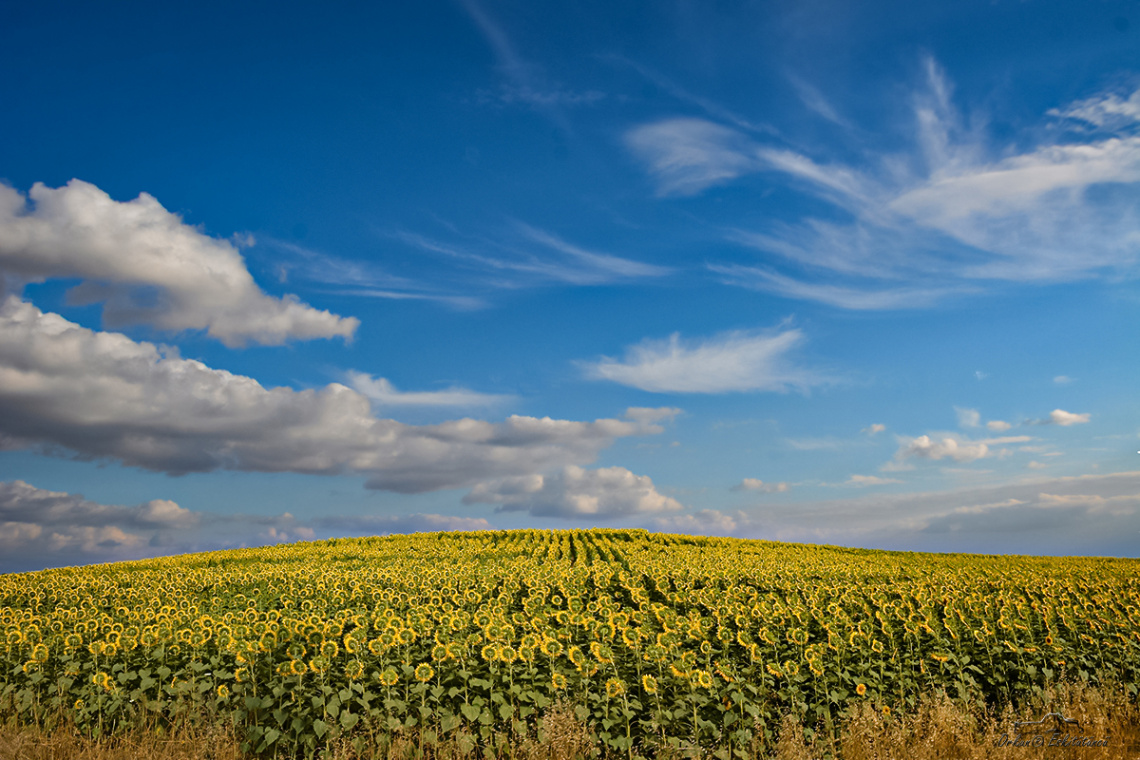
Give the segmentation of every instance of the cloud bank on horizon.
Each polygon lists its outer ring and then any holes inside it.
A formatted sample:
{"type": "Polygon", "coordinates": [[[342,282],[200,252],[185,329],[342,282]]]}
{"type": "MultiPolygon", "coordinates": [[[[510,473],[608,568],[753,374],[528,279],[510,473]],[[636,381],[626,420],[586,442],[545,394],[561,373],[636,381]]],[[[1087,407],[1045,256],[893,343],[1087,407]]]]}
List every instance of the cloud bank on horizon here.
{"type": "Polygon", "coordinates": [[[1140,317],[1140,79],[1128,24],[1073,21],[1046,68],[1037,56],[1063,8],[956,7],[957,24],[922,24],[935,6],[913,6],[914,19],[883,27],[889,4],[842,9],[843,33],[784,8],[711,9],[699,18],[647,4],[648,31],[603,8],[591,28],[562,8],[521,16],[490,2],[363,10],[352,22],[282,16],[282,29],[248,38],[269,75],[233,51],[206,60],[196,40],[220,50],[259,20],[239,11],[223,30],[163,8],[153,18],[44,16],[36,7],[0,37],[11,135],[0,152],[0,572],[346,534],[605,525],[916,550],[1135,555],[1140,542],[1140,410],[1133,391],[1140,364],[1131,328],[1140,317]],[[78,92],[48,99],[79,70],[88,78],[85,130],[67,129],[78,92]],[[145,43],[152,23],[180,31],[159,63],[145,43]],[[963,55],[962,28],[985,28],[996,37],[981,55],[963,55]],[[123,61],[146,61],[162,88],[119,77],[123,61]],[[174,95],[189,90],[230,118],[219,120],[174,95]],[[309,42],[304,62],[293,60],[297,35],[309,42]]]}

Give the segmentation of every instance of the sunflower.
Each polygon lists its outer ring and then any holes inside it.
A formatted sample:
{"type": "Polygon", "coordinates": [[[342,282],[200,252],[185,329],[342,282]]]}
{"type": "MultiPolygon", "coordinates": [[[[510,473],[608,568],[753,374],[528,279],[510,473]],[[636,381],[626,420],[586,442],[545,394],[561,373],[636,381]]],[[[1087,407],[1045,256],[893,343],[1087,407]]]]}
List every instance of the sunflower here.
{"type": "Polygon", "coordinates": [[[435,672],[431,665],[425,662],[420,664],[415,668],[414,675],[415,679],[423,683],[430,681],[434,677],[435,672]]]}
{"type": "Polygon", "coordinates": [[[648,694],[653,695],[657,694],[658,686],[657,680],[651,675],[644,675],[641,681],[644,691],[648,694]]]}
{"type": "Polygon", "coordinates": [[[605,690],[608,698],[615,698],[624,695],[626,691],[626,687],[625,682],[617,678],[609,678],[605,684],[605,690]]]}
{"type": "Polygon", "coordinates": [[[564,690],[567,686],[567,680],[565,676],[560,673],[552,673],[551,685],[554,690],[564,690]]]}
{"type": "Polygon", "coordinates": [[[547,638],[541,645],[541,651],[548,657],[553,658],[559,656],[562,651],[562,646],[560,642],[552,638],[547,638]]]}
{"type": "Polygon", "coordinates": [[[230,693],[228,687],[224,684],[217,686],[216,692],[218,699],[224,700],[228,698],[230,693]]]}
{"type": "Polygon", "coordinates": [[[345,668],[345,676],[350,681],[358,681],[364,675],[364,664],[360,660],[354,659],[347,664],[345,668]]]}
{"type": "Polygon", "coordinates": [[[378,678],[381,684],[387,687],[395,686],[399,680],[399,675],[393,667],[389,666],[384,669],[378,674],[378,678]]]}
{"type": "Polygon", "coordinates": [[[862,696],[866,694],[867,688],[865,684],[859,683],[856,687],[855,691],[857,695],[862,696]]]}

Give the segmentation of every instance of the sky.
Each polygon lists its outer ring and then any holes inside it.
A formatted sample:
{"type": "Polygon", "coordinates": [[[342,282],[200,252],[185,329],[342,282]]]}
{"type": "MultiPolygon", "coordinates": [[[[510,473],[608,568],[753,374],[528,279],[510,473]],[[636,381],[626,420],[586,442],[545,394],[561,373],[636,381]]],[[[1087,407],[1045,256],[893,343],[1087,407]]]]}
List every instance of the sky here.
{"type": "Polygon", "coordinates": [[[847,3],[822,0],[561,3],[479,0],[366,3],[45,3],[0,5],[0,422],[0,573],[300,540],[437,530],[614,527],[916,551],[1140,557],[1140,4],[1137,0],[847,3]]]}

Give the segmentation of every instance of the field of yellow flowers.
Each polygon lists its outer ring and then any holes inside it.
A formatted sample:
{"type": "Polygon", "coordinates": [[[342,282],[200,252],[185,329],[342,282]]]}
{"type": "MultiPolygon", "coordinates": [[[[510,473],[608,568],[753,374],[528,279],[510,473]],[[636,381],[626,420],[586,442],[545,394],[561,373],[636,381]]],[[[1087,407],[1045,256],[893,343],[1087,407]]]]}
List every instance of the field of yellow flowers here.
{"type": "Polygon", "coordinates": [[[1024,700],[1059,681],[1122,683],[1135,700],[1140,682],[1140,560],[916,554],[658,534],[635,530],[444,533],[323,541],[0,576],[0,715],[34,726],[65,719],[95,736],[131,727],[147,716],[205,715],[235,727],[252,753],[310,755],[332,739],[408,731],[440,741],[459,732],[484,740],[503,732],[523,733],[554,703],[572,704],[578,719],[614,751],[649,753],[660,746],[713,748],[726,759],[791,714],[813,730],[828,731],[852,708],[905,711],[931,690],[998,705],[1024,700]]]}

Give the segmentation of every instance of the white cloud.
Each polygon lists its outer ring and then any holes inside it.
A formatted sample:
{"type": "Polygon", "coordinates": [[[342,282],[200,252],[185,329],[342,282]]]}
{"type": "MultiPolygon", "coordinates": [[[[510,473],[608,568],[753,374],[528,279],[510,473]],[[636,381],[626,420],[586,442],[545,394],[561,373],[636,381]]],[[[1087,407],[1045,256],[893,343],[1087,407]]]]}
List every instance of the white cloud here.
{"type": "Polygon", "coordinates": [[[986,428],[991,431],[996,432],[1003,432],[1010,429],[1013,426],[1007,422],[999,420],[991,420],[986,422],[986,428]]]}
{"type": "Polygon", "coordinates": [[[859,431],[866,433],[870,436],[873,436],[877,434],[886,430],[886,425],[879,423],[875,423],[859,431]]]}
{"type": "Polygon", "coordinates": [[[464,503],[483,503],[500,504],[499,511],[525,511],[535,516],[612,518],[622,516],[665,513],[682,510],[682,505],[673,498],[660,494],[648,476],[639,476],[620,466],[588,470],[575,466],[569,466],[551,475],[536,474],[505,478],[478,484],[463,499],[464,503]]]}
{"type": "Polygon", "coordinates": [[[1066,385],[1072,383],[1074,379],[1065,375],[1058,375],[1053,378],[1053,382],[1060,385],[1066,385]]]}
{"type": "Polygon", "coordinates": [[[826,382],[821,376],[791,364],[786,356],[804,339],[799,329],[787,329],[781,332],[729,332],[700,341],[682,342],[678,333],[665,340],[648,340],[627,350],[624,362],[607,357],[596,362],[583,364],[588,378],[608,380],[650,392],[713,393],[760,391],[786,391],[793,388],[803,389],[826,382]]]}
{"type": "Polygon", "coordinates": [[[171,540],[173,536],[197,526],[200,516],[168,500],[154,500],[132,507],[104,505],[71,494],[40,489],[20,480],[0,482],[0,554],[5,558],[0,563],[0,572],[24,569],[18,566],[91,562],[145,555],[171,540]]]}
{"type": "Polygon", "coordinates": [[[892,484],[901,483],[901,480],[890,478],[882,478],[874,476],[853,474],[849,478],[844,484],[850,486],[870,486],[892,484]]]}
{"type": "Polygon", "coordinates": [[[1055,424],[1061,426],[1072,426],[1070,425],[1089,423],[1091,414],[1087,413],[1080,414],[1072,413],[1066,411],[1058,408],[1051,412],[1047,421],[1050,424],[1055,424]]]}
{"type": "Polygon", "coordinates": [[[1048,465],[1037,461],[1033,460],[1028,462],[1026,466],[1029,469],[1045,469],[1048,465]]]}
{"type": "Polygon", "coordinates": [[[986,457],[989,452],[988,446],[984,443],[962,442],[953,437],[946,436],[939,439],[932,439],[928,434],[910,439],[900,438],[900,448],[895,456],[895,460],[899,461],[914,457],[933,460],[948,458],[956,462],[967,462],[986,457]]]}
{"type": "Polygon", "coordinates": [[[36,182],[26,199],[17,190],[0,184],[0,275],[36,282],[51,278],[78,278],[84,282],[68,291],[72,303],[103,303],[103,320],[110,326],[144,323],[165,330],[201,329],[231,347],[251,342],[280,345],[288,340],[339,337],[351,339],[360,321],[310,307],[291,295],[279,299],[265,294],[254,281],[237,249],[229,241],[211,237],[187,224],[145,192],[132,201],[116,202],[96,186],[75,179],[55,190],[36,182]]]}
{"type": "Polygon", "coordinates": [[[704,509],[692,514],[683,514],[655,519],[653,525],[656,530],[664,532],[708,536],[737,534],[742,528],[747,528],[751,523],[746,514],[741,511],[731,514],[711,509],[704,509]]]}
{"type": "Polygon", "coordinates": [[[695,514],[683,514],[654,522],[659,529],[693,533],[921,551],[1072,555],[1083,554],[1137,556],[1136,534],[1140,531],[1140,471],[1107,475],[1089,475],[937,492],[874,494],[852,498],[813,502],[767,503],[762,507],[728,513],[709,510],[695,514]]]}
{"type": "MultiPolygon", "coordinates": [[[[1049,113],[1060,118],[1055,130],[1026,127],[1029,147],[1015,152],[983,133],[984,118],[963,118],[955,107],[952,86],[934,60],[924,61],[925,83],[913,99],[913,142],[908,151],[874,154],[860,166],[826,163],[798,150],[763,143],[760,138],[702,119],[670,119],[640,126],[627,133],[627,144],[656,180],[660,195],[691,195],[750,173],[765,172],[784,177],[787,184],[842,209],[852,220],[843,222],[807,217],[788,223],[770,223],[761,231],[725,230],[727,240],[794,263],[795,274],[743,263],[711,263],[710,268],[730,284],[849,309],[925,308],[952,297],[982,292],[998,281],[1059,282],[1120,275],[1140,261],[1140,217],[1135,210],[1135,189],[1140,182],[1140,135],[1135,134],[1138,91],[1126,98],[1107,92],[1049,113]]],[[[826,105],[801,87],[801,95],[826,117],[826,105]]]]}
{"type": "Polygon", "coordinates": [[[464,487],[496,477],[542,472],[569,465],[589,463],[617,438],[662,432],[644,409],[634,410],[635,419],[600,419],[589,423],[512,415],[499,424],[468,418],[422,427],[374,417],[367,397],[337,382],[320,389],[263,388],[256,380],[162,353],[153,344],[134,341],[121,334],[91,331],[11,296],[0,304],[0,434],[19,440],[66,447],[83,456],[116,459],[127,465],[172,473],[203,472],[217,469],[324,474],[353,472],[368,475],[367,487],[404,492],[464,487]]]}
{"type": "Polygon", "coordinates": [[[708,270],[724,275],[723,283],[760,291],[776,293],[786,297],[818,302],[837,307],[857,311],[907,309],[919,309],[928,308],[950,297],[975,292],[977,288],[961,287],[926,286],[918,287],[863,288],[807,282],[764,269],[740,265],[708,264],[708,270]]]}
{"type": "Polygon", "coordinates": [[[750,140],[734,130],[702,119],[690,118],[675,118],[637,127],[626,134],[625,139],[628,146],[638,158],[645,162],[657,182],[658,195],[694,195],[714,185],[721,184],[747,173],[755,171],[760,165],[750,140]]]}
{"type": "Polygon", "coordinates": [[[1140,121],[1140,90],[1136,90],[1126,100],[1117,93],[1102,94],[1085,100],[1076,102],[1063,109],[1051,109],[1049,115],[1064,119],[1081,121],[1103,129],[1117,129],[1140,121]]]}
{"type": "Polygon", "coordinates": [[[232,511],[218,512],[192,511],[167,500],[155,499],[133,507],[106,505],[85,499],[82,495],[44,490],[19,480],[0,483],[0,572],[20,572],[31,569],[134,559],[179,553],[313,539],[319,530],[323,535],[358,535],[465,530],[487,530],[493,528],[485,519],[435,514],[385,515],[325,515],[309,520],[299,520],[289,513],[278,515],[254,515],[232,511]]]}
{"type": "Polygon", "coordinates": [[[374,378],[367,374],[355,371],[348,371],[346,377],[350,386],[373,401],[379,407],[413,406],[428,407],[470,407],[493,406],[511,401],[515,397],[508,395],[485,394],[458,387],[454,387],[439,391],[401,392],[385,378],[374,378]]]}
{"type": "Polygon", "coordinates": [[[1031,436],[1020,435],[1022,436],[1002,436],[994,438],[983,439],[975,442],[985,444],[990,446],[1011,444],[1014,443],[1021,443],[1034,440],[1031,436]]]}
{"type": "Polygon", "coordinates": [[[353,535],[378,535],[449,531],[481,531],[494,529],[487,519],[427,513],[416,513],[407,515],[338,515],[315,518],[309,521],[308,525],[326,532],[330,530],[346,532],[353,535]]]}
{"type": "Polygon", "coordinates": [[[764,493],[773,493],[786,492],[790,490],[790,485],[786,482],[778,482],[776,483],[766,482],[753,478],[744,478],[740,483],[732,487],[731,491],[754,491],[764,493]]]}
{"type": "Polygon", "coordinates": [[[561,269],[564,273],[562,278],[580,284],[597,284],[625,278],[659,277],[673,273],[673,268],[649,264],[619,257],[609,254],[586,250],[546,231],[534,227],[518,221],[515,226],[524,237],[558,252],[567,257],[574,265],[572,269],[561,269]]]}
{"type": "MultiPolygon", "coordinates": [[[[393,233],[392,237],[409,246],[447,258],[468,269],[474,268],[482,271],[489,278],[485,285],[496,288],[516,288],[552,282],[583,286],[595,286],[642,278],[662,277],[675,272],[672,268],[632,260],[602,252],[588,250],[549,232],[517,220],[512,223],[511,234],[498,241],[481,239],[476,243],[456,243],[440,241],[421,234],[404,231],[393,233]],[[543,248],[540,254],[534,251],[535,243],[543,248]]],[[[463,272],[464,286],[470,286],[471,273],[463,272]]]]}
{"type": "Polygon", "coordinates": [[[850,126],[846,120],[838,114],[834,108],[816,87],[794,75],[789,75],[788,79],[793,86],[802,103],[810,110],[827,120],[837,125],[845,127],[850,126]]]}
{"type": "Polygon", "coordinates": [[[965,408],[954,407],[957,416],[959,427],[975,428],[980,426],[980,414],[977,410],[965,408]]]}

